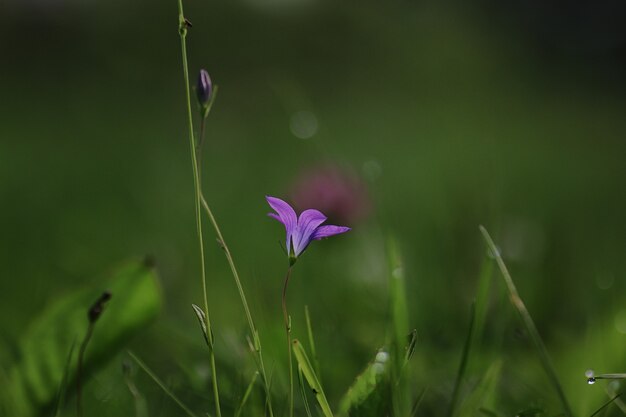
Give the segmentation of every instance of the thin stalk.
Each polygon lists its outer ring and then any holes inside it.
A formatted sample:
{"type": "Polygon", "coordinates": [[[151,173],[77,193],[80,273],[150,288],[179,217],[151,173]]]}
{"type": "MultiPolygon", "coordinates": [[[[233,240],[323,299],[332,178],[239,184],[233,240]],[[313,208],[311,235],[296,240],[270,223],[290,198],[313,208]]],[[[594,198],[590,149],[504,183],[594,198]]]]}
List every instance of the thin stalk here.
{"type": "Polygon", "coordinates": [[[82,404],[82,379],[83,369],[84,355],[88,344],[92,336],[94,328],[95,322],[91,321],[88,327],[87,332],[81,344],[79,349],[77,371],[76,381],[77,393],[76,405],[77,407],[77,416],[82,417],[83,413],[82,404]]]}
{"type": "Polygon", "coordinates": [[[210,356],[212,379],[212,384],[215,403],[215,409],[217,417],[221,417],[221,412],[214,351],[212,329],[210,321],[206,284],[206,279],[201,212],[201,196],[199,170],[196,154],[196,144],[194,136],[189,76],[186,45],[186,38],[188,23],[184,16],[182,0],[178,0],[179,20],[179,31],[181,43],[181,48],[183,69],[187,106],[189,134],[189,138],[192,162],[195,190],[195,204],[196,224],[200,254],[201,266],[201,273],[204,304],[206,318],[210,343],[210,356]]]}
{"type": "Polygon", "coordinates": [[[197,417],[195,413],[194,413],[163,383],[149,367],[145,364],[131,351],[127,351],[128,354],[138,365],[164,392],[168,396],[190,417],[197,417]]]}
{"type": "Polygon", "coordinates": [[[67,389],[71,363],[74,352],[76,345],[76,340],[74,340],[71,345],[65,365],[63,376],[59,388],[58,395],[55,407],[55,412],[54,416],[57,417],[60,415],[62,406],[63,405],[67,389]]]}
{"type": "Polygon", "coordinates": [[[293,417],[293,372],[291,338],[290,334],[291,330],[290,319],[288,314],[286,300],[286,296],[288,284],[292,271],[292,266],[289,266],[288,270],[285,277],[282,295],[282,305],[284,320],[285,328],[287,337],[288,347],[289,375],[290,390],[289,393],[289,416],[293,417]]]}
{"type": "MultiPolygon", "coordinates": [[[[199,136],[198,142],[196,148],[196,152],[199,156],[198,161],[198,177],[201,185],[202,171],[202,154],[201,154],[206,124],[206,117],[201,117],[199,136]]],[[[201,196],[202,200],[204,198],[201,196]]]]}
{"type": "Polygon", "coordinates": [[[249,384],[236,411],[234,415],[234,417],[239,417],[252,391],[255,382],[259,374],[259,372],[255,372],[252,379],[249,384]]]}
{"type": "Polygon", "coordinates": [[[224,239],[220,228],[205,198],[201,194],[201,201],[204,208],[214,229],[217,236],[218,242],[224,251],[228,263],[235,281],[240,297],[248,323],[250,331],[252,335],[254,348],[257,355],[257,363],[265,388],[270,417],[273,417],[273,410],[271,402],[271,395],[269,382],[262,357],[261,342],[250,311],[245,293],[229,247],[224,239]]]}
{"type": "Polygon", "coordinates": [[[547,350],[530,314],[518,293],[516,287],[496,245],[484,227],[480,225],[479,229],[487,245],[489,250],[494,257],[500,270],[507,287],[509,293],[510,301],[517,310],[524,325],[538,353],[544,369],[548,377],[551,381],[563,405],[566,416],[573,417],[572,411],[563,389],[559,381],[556,371],[548,354],[547,350]]]}

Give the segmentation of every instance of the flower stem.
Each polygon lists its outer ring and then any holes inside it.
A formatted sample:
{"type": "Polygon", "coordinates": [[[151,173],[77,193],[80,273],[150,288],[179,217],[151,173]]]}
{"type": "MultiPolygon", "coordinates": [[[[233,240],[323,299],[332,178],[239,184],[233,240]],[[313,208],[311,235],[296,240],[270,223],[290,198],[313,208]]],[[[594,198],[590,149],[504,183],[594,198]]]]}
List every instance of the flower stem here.
{"type": "Polygon", "coordinates": [[[181,48],[184,80],[186,95],[190,146],[195,189],[195,203],[196,225],[199,245],[201,264],[201,273],[205,313],[207,322],[212,378],[212,382],[215,405],[216,416],[221,417],[221,412],[217,379],[216,366],[213,342],[213,335],[210,322],[206,286],[206,280],[204,250],[201,213],[201,195],[199,169],[196,154],[196,144],[194,136],[190,88],[186,44],[186,36],[189,23],[184,16],[182,0],[178,0],[179,22],[179,31],[181,43],[181,48]]]}
{"type": "Polygon", "coordinates": [[[285,277],[282,295],[282,306],[284,319],[285,329],[287,337],[288,350],[289,372],[289,381],[290,385],[289,398],[289,416],[293,417],[293,373],[291,339],[290,335],[291,333],[290,317],[289,317],[287,309],[286,298],[287,289],[289,281],[292,271],[292,265],[290,265],[288,269],[285,277]]]}

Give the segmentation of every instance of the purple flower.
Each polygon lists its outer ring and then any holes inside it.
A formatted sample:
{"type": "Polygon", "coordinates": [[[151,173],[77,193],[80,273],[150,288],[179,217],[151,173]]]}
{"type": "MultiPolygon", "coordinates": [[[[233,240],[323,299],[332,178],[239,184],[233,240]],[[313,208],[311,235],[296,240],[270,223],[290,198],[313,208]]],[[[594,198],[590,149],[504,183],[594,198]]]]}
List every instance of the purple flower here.
{"type": "Polygon", "coordinates": [[[286,202],[278,198],[266,196],[266,200],[270,206],[276,213],[268,213],[269,216],[281,222],[286,227],[286,242],[287,252],[292,264],[297,258],[307,247],[312,240],[318,240],[349,231],[349,227],[330,225],[322,225],[327,219],[325,215],[319,211],[314,209],[308,209],[302,212],[298,218],[293,208],[286,202]]]}
{"type": "Polygon", "coordinates": [[[206,108],[210,102],[213,90],[212,82],[208,73],[205,69],[201,69],[199,73],[197,82],[196,91],[197,96],[199,104],[202,108],[206,108]]]}

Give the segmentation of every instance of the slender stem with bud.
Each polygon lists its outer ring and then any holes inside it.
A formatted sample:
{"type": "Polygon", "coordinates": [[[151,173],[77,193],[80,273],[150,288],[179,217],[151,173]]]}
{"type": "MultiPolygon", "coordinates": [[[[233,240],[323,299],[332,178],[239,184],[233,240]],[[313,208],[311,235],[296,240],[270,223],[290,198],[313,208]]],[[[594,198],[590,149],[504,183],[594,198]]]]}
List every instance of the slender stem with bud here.
{"type": "Polygon", "coordinates": [[[194,136],[190,87],[186,45],[186,35],[189,24],[184,16],[182,0],[178,0],[179,20],[179,30],[181,45],[183,72],[185,86],[189,129],[189,137],[195,188],[195,203],[196,225],[200,252],[202,285],[203,290],[204,306],[207,324],[208,332],[212,380],[213,391],[215,404],[215,410],[217,417],[221,417],[221,412],[217,379],[215,355],[214,351],[212,330],[210,322],[206,284],[206,279],[201,212],[201,196],[199,170],[196,154],[196,144],[194,136]]]}

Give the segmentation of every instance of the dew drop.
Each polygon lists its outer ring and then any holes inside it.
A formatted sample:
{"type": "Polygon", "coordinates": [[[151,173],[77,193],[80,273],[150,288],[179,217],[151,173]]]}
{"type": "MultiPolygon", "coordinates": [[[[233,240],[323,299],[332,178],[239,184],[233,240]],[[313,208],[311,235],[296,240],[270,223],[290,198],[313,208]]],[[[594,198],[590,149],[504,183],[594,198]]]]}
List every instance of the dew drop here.
{"type": "Polygon", "coordinates": [[[388,353],[384,351],[379,351],[381,352],[378,352],[375,358],[375,361],[378,363],[384,364],[389,359],[389,355],[388,353]]]}
{"type": "Polygon", "coordinates": [[[593,385],[596,381],[596,378],[594,377],[589,377],[587,381],[589,385],[593,385]]]}

